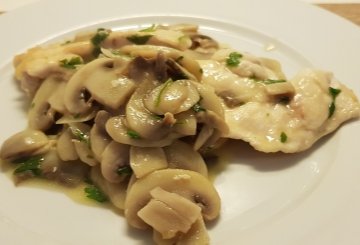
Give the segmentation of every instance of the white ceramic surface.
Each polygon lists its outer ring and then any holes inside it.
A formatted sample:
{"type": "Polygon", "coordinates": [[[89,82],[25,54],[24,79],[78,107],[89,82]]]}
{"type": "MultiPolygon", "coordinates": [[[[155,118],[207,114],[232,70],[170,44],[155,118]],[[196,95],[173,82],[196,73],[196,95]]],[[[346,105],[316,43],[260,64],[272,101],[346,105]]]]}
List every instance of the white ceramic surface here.
{"type": "MultiPolygon", "coordinates": [[[[275,58],[281,62],[288,77],[293,76],[300,69],[311,66],[333,71],[337,78],[360,94],[360,72],[358,60],[360,56],[360,28],[323,10],[305,3],[288,0],[263,1],[259,0],[226,0],[215,3],[205,0],[192,1],[188,0],[179,1],[157,0],[144,2],[108,0],[97,1],[79,0],[53,0],[39,2],[0,16],[0,29],[2,33],[0,52],[0,106],[1,123],[0,143],[12,134],[26,127],[24,97],[13,80],[12,57],[35,45],[65,39],[80,30],[107,27],[115,29],[125,29],[148,25],[152,23],[173,23],[186,22],[199,24],[203,32],[242,51],[248,51],[260,56],[275,58]],[[267,45],[275,45],[275,50],[266,51],[267,45]]],[[[280,245],[301,244],[333,245],[337,244],[360,245],[360,156],[359,151],[360,121],[352,121],[319,142],[310,150],[303,153],[290,155],[280,154],[264,154],[256,152],[244,143],[235,144],[230,147],[236,154],[229,149],[223,153],[230,162],[214,181],[222,199],[221,219],[209,226],[212,244],[280,245]]],[[[148,244],[149,235],[128,228],[124,218],[110,210],[86,206],[76,203],[61,193],[23,186],[16,188],[6,175],[0,174],[0,244],[70,244],[106,244],[148,244]]]]}

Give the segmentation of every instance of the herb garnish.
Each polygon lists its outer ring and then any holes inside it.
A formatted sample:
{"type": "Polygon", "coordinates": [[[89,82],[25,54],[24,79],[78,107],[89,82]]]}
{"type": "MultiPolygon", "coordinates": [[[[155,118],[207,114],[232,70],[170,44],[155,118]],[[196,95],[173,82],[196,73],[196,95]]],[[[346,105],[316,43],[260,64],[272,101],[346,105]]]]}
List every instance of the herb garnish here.
{"type": "Polygon", "coordinates": [[[131,175],[133,172],[132,168],[128,165],[120,167],[119,167],[116,172],[117,172],[118,175],[131,175]]]}
{"type": "Polygon", "coordinates": [[[243,56],[243,55],[237,52],[232,52],[228,55],[230,56],[226,59],[226,65],[231,67],[235,67],[238,66],[240,62],[240,58],[244,57],[243,56]]]}
{"type": "Polygon", "coordinates": [[[283,79],[275,80],[277,79],[267,79],[265,80],[258,81],[265,84],[266,84],[266,85],[278,83],[283,83],[287,81],[283,79]]]}
{"type": "Polygon", "coordinates": [[[86,197],[87,197],[101,203],[105,202],[109,199],[108,198],[99,188],[94,185],[91,185],[84,188],[84,192],[86,193],[86,197]]]}
{"type": "Polygon", "coordinates": [[[59,62],[61,67],[62,67],[69,69],[76,69],[77,67],[77,65],[83,64],[83,62],[81,58],[79,57],[72,57],[70,60],[66,59],[60,60],[59,62]]]}
{"type": "Polygon", "coordinates": [[[132,130],[128,130],[127,133],[128,136],[133,139],[141,139],[141,136],[136,131],[132,130]]]}
{"type": "Polygon", "coordinates": [[[126,37],[127,40],[133,43],[138,45],[142,45],[146,44],[153,35],[139,35],[136,34],[126,37]]]}
{"type": "Polygon", "coordinates": [[[336,97],[340,94],[341,90],[339,89],[334,88],[330,87],[329,88],[329,92],[332,98],[332,101],[329,106],[329,111],[328,118],[332,117],[334,113],[336,108],[335,103],[336,97]]]}
{"type": "Polygon", "coordinates": [[[192,106],[192,110],[196,112],[197,113],[202,111],[206,111],[206,109],[201,106],[199,102],[196,103],[196,104],[192,106]]]}
{"type": "Polygon", "coordinates": [[[17,174],[30,171],[34,176],[39,176],[41,175],[41,171],[40,167],[41,163],[44,159],[43,156],[34,156],[32,157],[26,158],[22,158],[14,161],[13,163],[18,164],[20,165],[14,170],[14,174],[17,174]]]}
{"type": "Polygon", "coordinates": [[[91,43],[94,45],[93,56],[97,57],[101,52],[100,44],[109,36],[110,32],[110,30],[107,30],[103,28],[99,28],[98,30],[97,28],[97,32],[91,39],[91,43]]]}
{"type": "Polygon", "coordinates": [[[160,104],[161,100],[161,98],[163,94],[166,89],[173,81],[170,77],[162,86],[162,87],[159,92],[155,100],[155,105],[157,108],[160,104]]]}
{"type": "Polygon", "coordinates": [[[288,137],[287,136],[284,132],[281,132],[280,136],[280,140],[283,144],[284,143],[286,142],[288,137]]]}
{"type": "Polygon", "coordinates": [[[180,62],[184,59],[184,56],[180,56],[176,58],[175,61],[175,62],[179,63],[180,62]]]}
{"type": "Polygon", "coordinates": [[[86,134],[79,129],[78,128],[70,127],[70,129],[72,133],[76,138],[78,140],[81,142],[82,142],[89,146],[90,149],[90,139],[89,135],[86,134]]]}
{"type": "Polygon", "coordinates": [[[140,32],[154,32],[156,30],[157,26],[158,25],[152,24],[150,27],[140,30],[140,32]]]}

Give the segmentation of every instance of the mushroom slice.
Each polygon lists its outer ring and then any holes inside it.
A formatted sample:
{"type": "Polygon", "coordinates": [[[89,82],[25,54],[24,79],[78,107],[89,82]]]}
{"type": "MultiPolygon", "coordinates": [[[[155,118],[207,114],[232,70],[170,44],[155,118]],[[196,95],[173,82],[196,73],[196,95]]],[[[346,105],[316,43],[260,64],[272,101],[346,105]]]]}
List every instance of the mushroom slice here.
{"type": "Polygon", "coordinates": [[[99,167],[93,167],[91,168],[90,177],[96,186],[97,186],[105,193],[110,200],[113,205],[118,208],[122,210],[124,209],[126,194],[127,185],[127,181],[125,181],[118,183],[111,183],[109,182],[102,176],[101,171],[99,167]]]}
{"type": "Polygon", "coordinates": [[[197,125],[197,121],[194,112],[191,110],[187,110],[189,111],[182,112],[175,115],[175,118],[176,122],[173,126],[173,131],[183,135],[186,136],[191,135],[195,135],[196,133],[197,125]]]}
{"type": "Polygon", "coordinates": [[[117,109],[126,102],[126,101],[135,88],[135,83],[130,79],[122,75],[121,74],[130,62],[124,59],[99,58],[85,65],[77,72],[74,75],[69,81],[66,87],[64,98],[66,109],[73,114],[84,113],[91,108],[91,102],[86,100],[88,99],[86,93],[90,94],[91,98],[101,104],[113,109],[117,109]]]}
{"type": "Polygon", "coordinates": [[[189,110],[191,107],[199,101],[200,97],[195,86],[188,80],[180,80],[174,81],[170,79],[168,81],[152,90],[144,100],[145,107],[150,111],[158,115],[162,115],[168,112],[174,114],[189,110]]]}
{"type": "Polygon", "coordinates": [[[110,182],[113,183],[118,183],[124,180],[124,175],[119,172],[119,169],[128,165],[129,165],[129,146],[112,141],[112,142],[108,144],[104,151],[102,155],[101,166],[101,172],[105,179],[110,182]]]}
{"type": "Polygon", "coordinates": [[[153,240],[154,240],[156,244],[161,245],[175,245],[173,244],[180,245],[206,245],[210,244],[210,241],[208,233],[204,222],[201,216],[197,221],[193,224],[188,232],[184,234],[178,233],[176,237],[169,239],[164,239],[161,234],[155,230],[154,229],[153,236],[153,240]]]}
{"type": "Polygon", "coordinates": [[[149,192],[152,198],[149,203],[138,212],[138,216],[145,222],[152,227],[161,234],[164,239],[173,238],[179,232],[185,233],[188,232],[192,225],[201,215],[201,208],[194,203],[178,194],[168,192],[158,186],[149,192]]]}
{"type": "Polygon", "coordinates": [[[98,163],[94,157],[92,152],[90,148],[90,140],[89,136],[90,126],[87,125],[83,123],[73,123],[69,124],[70,131],[71,131],[73,135],[73,141],[75,148],[76,151],[81,161],[88,164],[88,165],[93,166],[97,165],[98,163]]]}
{"type": "Polygon", "coordinates": [[[141,138],[150,139],[157,141],[164,138],[170,133],[171,129],[171,125],[164,123],[164,120],[159,120],[156,115],[145,108],[143,100],[144,96],[145,95],[150,92],[154,85],[152,82],[143,82],[143,84],[134,92],[126,106],[126,120],[128,127],[137,132],[141,138]]]}
{"type": "Polygon", "coordinates": [[[3,144],[0,150],[0,158],[6,160],[10,160],[25,157],[37,155],[42,154],[48,151],[50,146],[51,146],[51,142],[48,138],[43,132],[36,130],[31,129],[27,129],[18,133],[17,133],[6,140],[3,144]]]}
{"type": "Polygon", "coordinates": [[[102,154],[106,147],[111,141],[112,140],[110,136],[108,134],[105,129],[105,125],[107,121],[111,116],[107,111],[102,110],[97,113],[97,114],[94,121],[94,124],[90,131],[91,147],[92,152],[93,152],[96,159],[101,162],[102,154]]]}
{"type": "Polygon", "coordinates": [[[69,128],[67,128],[63,130],[63,131],[60,135],[57,140],[56,149],[57,147],[57,153],[60,159],[64,161],[76,160],[79,158],[74,145],[73,140],[74,136],[72,132],[69,128]]]}
{"type": "Polygon", "coordinates": [[[121,116],[116,116],[118,117],[113,117],[108,120],[106,124],[106,130],[112,139],[120,143],[125,144],[142,147],[162,147],[170,144],[175,139],[180,137],[180,135],[176,133],[172,133],[168,134],[165,138],[158,140],[147,139],[143,139],[137,132],[130,129],[125,126],[124,123],[125,118],[121,116]]]}
{"type": "Polygon", "coordinates": [[[68,112],[61,117],[56,121],[56,124],[65,124],[81,122],[86,122],[94,118],[95,117],[98,110],[99,109],[95,107],[90,110],[82,114],[78,114],[72,115],[74,114],[69,114],[68,112]]]}
{"type": "Polygon", "coordinates": [[[155,171],[136,181],[128,191],[128,194],[125,203],[125,215],[127,220],[131,226],[142,229],[145,229],[147,226],[137,214],[139,210],[143,208],[148,203],[151,198],[150,191],[156,187],[160,187],[166,191],[176,193],[195,203],[201,207],[203,217],[207,220],[213,220],[219,215],[220,207],[220,199],[218,194],[214,187],[208,179],[202,175],[194,171],[177,169],[164,169],[155,171]]]}
{"type": "Polygon", "coordinates": [[[31,128],[41,130],[47,130],[53,124],[54,120],[54,116],[56,111],[52,108],[49,102],[50,98],[56,93],[57,89],[61,89],[61,84],[63,84],[62,80],[56,77],[52,76],[45,80],[37,91],[32,101],[30,110],[28,114],[29,126],[31,128]]]}
{"type": "Polygon", "coordinates": [[[195,50],[197,52],[204,54],[212,54],[219,49],[219,45],[218,44],[215,40],[208,36],[196,33],[192,33],[194,34],[190,34],[190,39],[191,37],[192,44],[190,48],[191,49],[195,50]]]}
{"type": "Polygon", "coordinates": [[[159,147],[141,147],[131,146],[130,151],[130,165],[134,173],[137,178],[141,178],[146,175],[156,170],[167,168],[168,164],[167,165],[167,160],[163,149],[159,147]]]}
{"type": "Polygon", "coordinates": [[[127,45],[118,50],[121,52],[127,54],[134,57],[139,56],[146,58],[155,58],[159,52],[163,53],[167,58],[175,61],[191,74],[199,81],[201,80],[202,76],[202,71],[200,66],[198,62],[185,53],[175,49],[171,48],[158,46],[148,45],[127,45]]]}
{"type": "Polygon", "coordinates": [[[58,81],[57,87],[55,89],[52,93],[48,100],[50,107],[51,108],[57,112],[64,114],[66,113],[66,109],[65,107],[63,97],[64,99],[64,95],[66,84],[66,82],[64,81],[58,81]]]}
{"type": "Polygon", "coordinates": [[[177,140],[170,145],[164,148],[168,163],[170,168],[185,169],[194,171],[199,173],[207,177],[208,173],[207,167],[204,160],[199,153],[194,150],[191,146],[181,141],[177,140]]]}

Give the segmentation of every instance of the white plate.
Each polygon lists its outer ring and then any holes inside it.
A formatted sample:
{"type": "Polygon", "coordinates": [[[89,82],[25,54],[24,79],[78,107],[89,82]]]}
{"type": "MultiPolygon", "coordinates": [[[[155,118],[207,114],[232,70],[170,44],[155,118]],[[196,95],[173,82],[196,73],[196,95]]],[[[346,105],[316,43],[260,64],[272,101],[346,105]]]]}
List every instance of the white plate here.
{"type": "MultiPolygon", "coordinates": [[[[18,90],[13,79],[12,56],[38,44],[65,39],[80,30],[104,27],[123,29],[154,23],[172,23],[187,22],[199,24],[202,31],[240,50],[249,51],[257,55],[271,57],[280,60],[288,77],[292,77],[297,70],[311,66],[333,71],[336,77],[355,90],[356,94],[360,95],[359,70],[360,44],[360,29],[348,22],[313,6],[288,0],[264,1],[227,0],[212,2],[208,0],[180,1],[158,0],[154,1],[108,0],[97,1],[79,0],[61,0],[40,2],[0,16],[1,43],[0,62],[0,113],[2,120],[0,142],[26,126],[23,96],[18,90]],[[272,52],[264,49],[269,43],[277,47],[272,52]]],[[[360,121],[353,121],[343,126],[334,134],[321,140],[309,151],[293,155],[257,153],[244,144],[238,144],[237,155],[230,155],[231,164],[217,177],[215,184],[222,198],[221,218],[209,227],[212,244],[249,244],[253,245],[306,244],[360,244],[360,158],[358,140],[360,133],[360,121]]],[[[80,205],[61,193],[23,186],[15,188],[7,176],[1,174],[0,179],[0,244],[147,244],[150,240],[140,232],[129,229],[121,216],[109,210],[80,205]]]]}

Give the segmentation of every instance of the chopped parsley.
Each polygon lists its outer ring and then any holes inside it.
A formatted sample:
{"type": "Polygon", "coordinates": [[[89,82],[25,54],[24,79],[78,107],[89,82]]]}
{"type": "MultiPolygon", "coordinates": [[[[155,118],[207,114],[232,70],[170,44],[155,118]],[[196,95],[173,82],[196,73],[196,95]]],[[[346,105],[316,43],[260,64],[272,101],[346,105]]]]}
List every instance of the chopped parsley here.
{"type": "Polygon", "coordinates": [[[110,30],[107,30],[103,28],[99,28],[96,33],[91,39],[91,43],[92,43],[94,47],[93,54],[96,58],[101,52],[100,44],[109,36],[110,32],[110,30]]]}
{"type": "Polygon", "coordinates": [[[96,201],[102,203],[107,201],[108,199],[108,198],[99,188],[94,185],[90,185],[84,188],[84,192],[86,193],[86,197],[88,197],[88,198],[96,201]]]}
{"type": "Polygon", "coordinates": [[[341,90],[339,89],[334,88],[330,87],[329,88],[329,92],[332,98],[332,102],[330,103],[329,108],[328,118],[331,118],[332,117],[334,113],[336,108],[335,103],[336,97],[340,94],[341,90]]]}
{"type": "Polygon", "coordinates": [[[89,135],[86,134],[79,129],[78,128],[70,127],[70,129],[72,133],[75,137],[75,138],[81,142],[82,142],[89,146],[90,149],[90,139],[89,135]]]}
{"type": "Polygon", "coordinates": [[[206,111],[206,109],[201,106],[199,102],[198,102],[194,105],[193,105],[192,109],[197,113],[202,111],[206,111]]]}
{"type": "Polygon", "coordinates": [[[30,172],[35,176],[40,176],[41,174],[41,168],[40,170],[41,163],[44,159],[43,156],[34,156],[32,157],[19,159],[14,161],[13,163],[18,164],[20,165],[14,170],[14,174],[19,174],[25,172],[30,172]]]}
{"type": "Polygon", "coordinates": [[[128,136],[133,139],[141,139],[141,138],[140,134],[133,130],[128,130],[127,133],[128,136]]]}
{"type": "Polygon", "coordinates": [[[126,37],[127,40],[133,43],[138,45],[142,45],[146,44],[153,35],[139,35],[136,34],[126,37]]]}
{"type": "Polygon", "coordinates": [[[226,59],[226,65],[231,67],[235,67],[239,65],[240,64],[240,60],[243,56],[243,55],[237,52],[232,52],[228,55],[230,56],[226,59]]]}
{"type": "Polygon", "coordinates": [[[180,56],[176,58],[175,61],[176,62],[181,62],[184,58],[184,56],[180,56]]]}
{"type": "Polygon", "coordinates": [[[153,113],[152,118],[156,120],[160,120],[164,119],[165,116],[164,115],[160,115],[154,114],[153,113]]]}
{"type": "Polygon", "coordinates": [[[157,26],[158,25],[152,24],[150,27],[140,30],[140,32],[154,32],[156,30],[157,26]]]}
{"type": "Polygon", "coordinates": [[[287,81],[283,79],[275,80],[277,79],[267,79],[265,80],[259,81],[262,83],[266,84],[266,85],[278,83],[283,83],[287,81]]]}
{"type": "Polygon", "coordinates": [[[83,64],[83,62],[81,58],[79,57],[72,57],[70,60],[66,59],[60,60],[59,62],[61,67],[62,67],[69,69],[76,69],[77,67],[77,65],[83,64]]]}
{"type": "Polygon", "coordinates": [[[120,167],[119,167],[116,172],[117,172],[118,175],[131,175],[133,172],[132,168],[128,165],[120,167]]]}
{"type": "Polygon", "coordinates": [[[282,132],[281,131],[280,138],[281,143],[285,143],[286,142],[288,137],[287,137],[286,133],[282,132]]]}
{"type": "Polygon", "coordinates": [[[167,88],[173,81],[170,77],[162,86],[163,86],[160,90],[155,100],[155,105],[157,108],[160,104],[161,100],[161,98],[164,92],[167,88]]]}

